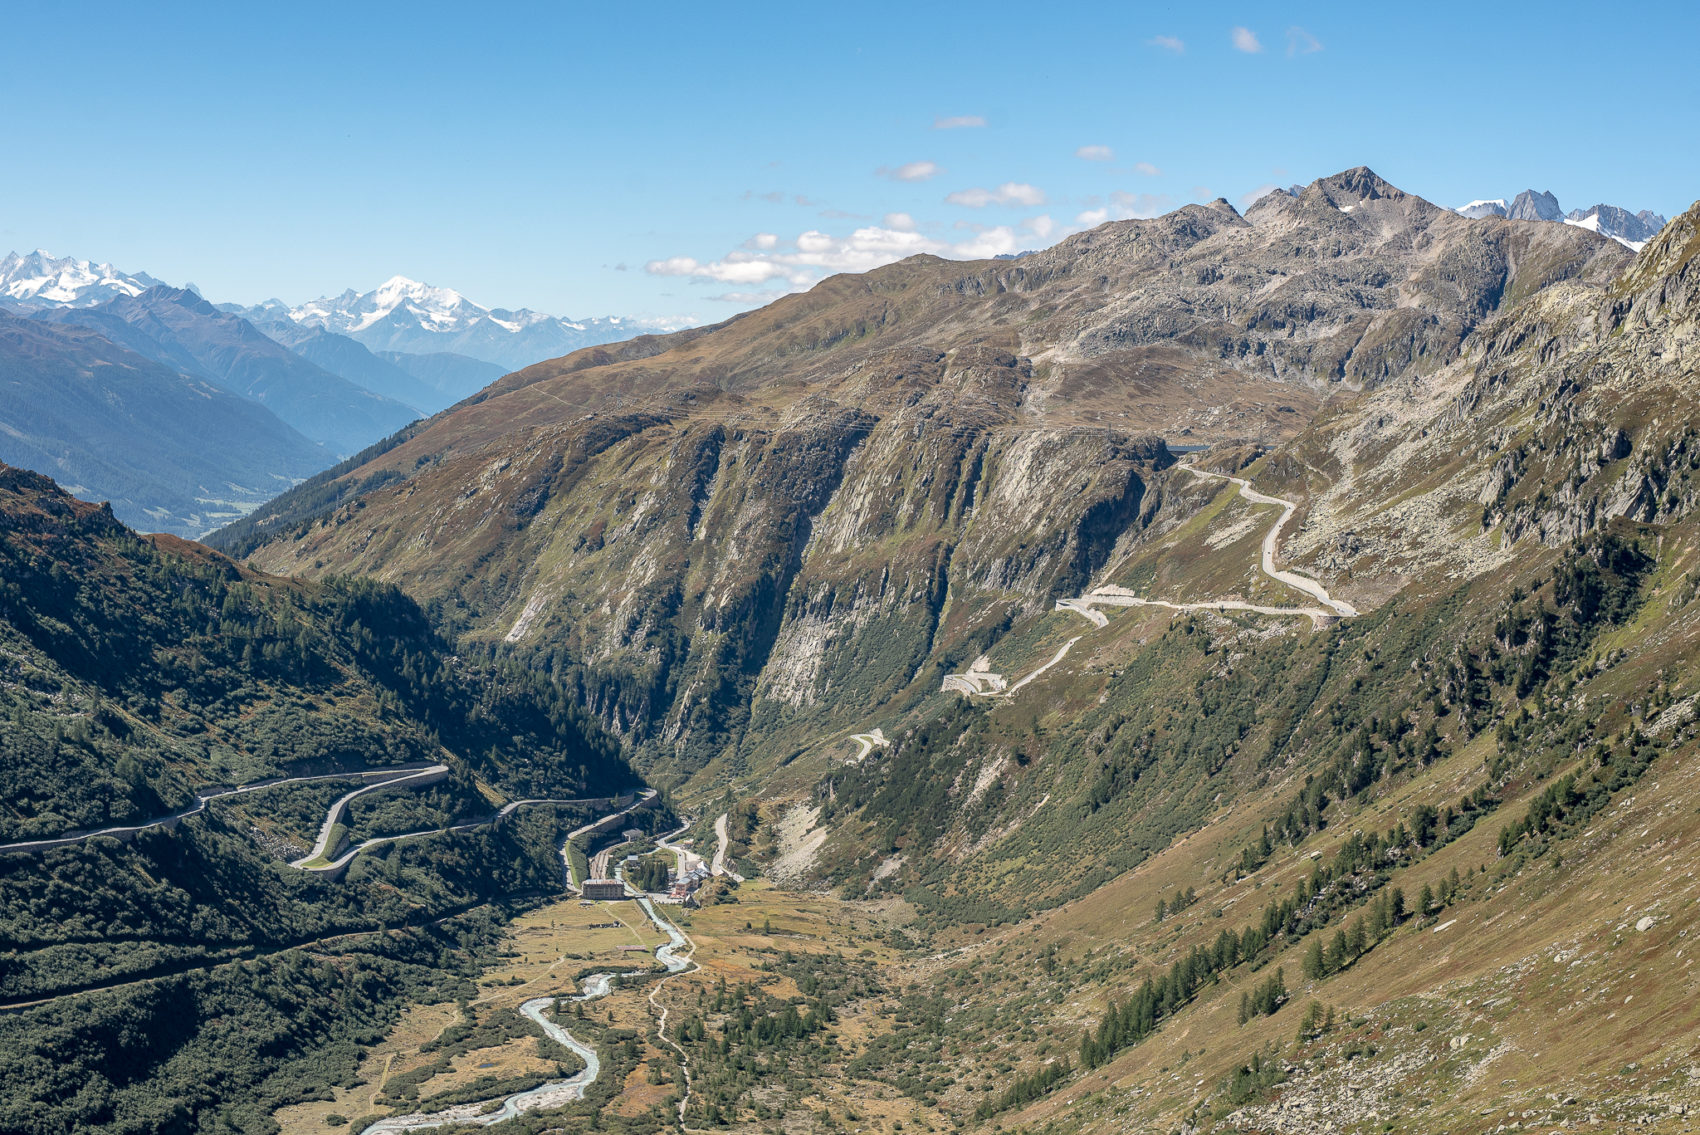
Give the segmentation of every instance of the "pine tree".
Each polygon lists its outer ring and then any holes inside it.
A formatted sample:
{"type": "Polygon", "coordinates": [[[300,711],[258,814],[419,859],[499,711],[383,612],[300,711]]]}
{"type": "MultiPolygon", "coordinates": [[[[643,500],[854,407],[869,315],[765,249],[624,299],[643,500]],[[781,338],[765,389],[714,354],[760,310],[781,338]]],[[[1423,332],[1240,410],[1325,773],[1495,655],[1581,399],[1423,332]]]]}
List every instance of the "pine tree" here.
{"type": "Polygon", "coordinates": [[[1387,929],[1387,922],[1386,895],[1379,896],[1370,904],[1367,930],[1370,941],[1378,941],[1385,933],[1387,929]]]}
{"type": "Polygon", "coordinates": [[[1309,979],[1316,980],[1321,979],[1326,973],[1326,963],[1323,952],[1323,947],[1319,936],[1313,935],[1305,955],[1303,964],[1305,976],[1309,979]]]}
{"type": "Polygon", "coordinates": [[[1420,917],[1427,917],[1432,911],[1435,905],[1433,891],[1430,885],[1425,882],[1419,893],[1417,908],[1417,912],[1420,917]]]}

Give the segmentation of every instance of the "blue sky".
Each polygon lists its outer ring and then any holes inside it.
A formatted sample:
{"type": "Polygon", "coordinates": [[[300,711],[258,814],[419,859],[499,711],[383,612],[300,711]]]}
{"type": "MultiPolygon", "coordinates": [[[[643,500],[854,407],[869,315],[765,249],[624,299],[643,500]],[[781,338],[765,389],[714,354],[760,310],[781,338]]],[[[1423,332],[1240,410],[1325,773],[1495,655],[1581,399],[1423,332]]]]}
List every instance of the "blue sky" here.
{"type": "Polygon", "coordinates": [[[1239,204],[1255,191],[1368,164],[1395,184],[1443,204],[1550,188],[1567,209],[1601,201],[1674,215],[1700,196],[1700,89],[1693,78],[1700,5],[1654,2],[1611,16],[1597,5],[1374,5],[1356,4],[603,5],[14,5],[6,15],[0,250],[42,247],[198,285],[213,300],[297,302],[402,274],[457,288],[479,303],[571,314],[721,317],[834,270],[861,268],[917,250],[964,256],[1045,245],[1101,218],[1148,214],[1220,194],[1239,204]]]}

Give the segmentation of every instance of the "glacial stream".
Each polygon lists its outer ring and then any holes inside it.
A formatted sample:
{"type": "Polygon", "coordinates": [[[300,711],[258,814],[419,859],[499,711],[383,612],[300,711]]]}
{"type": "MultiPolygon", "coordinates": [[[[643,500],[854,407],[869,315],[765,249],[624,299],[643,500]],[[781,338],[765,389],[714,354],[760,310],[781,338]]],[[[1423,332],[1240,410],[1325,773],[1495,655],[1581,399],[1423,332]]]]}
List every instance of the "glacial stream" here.
{"type": "MultiPolygon", "coordinates": [[[[607,995],[620,974],[597,973],[583,979],[583,992],[565,999],[554,995],[531,999],[522,1004],[519,1012],[539,1025],[549,1037],[581,1056],[586,1067],[569,1078],[554,1081],[502,1098],[497,1108],[488,1100],[459,1105],[435,1112],[410,1114],[381,1120],[365,1128],[360,1135],[395,1135],[455,1124],[495,1125],[527,1112],[556,1108],[580,1099],[601,1072],[598,1053],[546,1016],[546,1010],[557,1000],[590,1001],[607,995]]],[[[661,917],[648,898],[638,898],[638,905],[669,941],[654,952],[669,974],[681,973],[692,965],[690,958],[678,956],[691,945],[682,932],[669,921],[661,917]]]]}

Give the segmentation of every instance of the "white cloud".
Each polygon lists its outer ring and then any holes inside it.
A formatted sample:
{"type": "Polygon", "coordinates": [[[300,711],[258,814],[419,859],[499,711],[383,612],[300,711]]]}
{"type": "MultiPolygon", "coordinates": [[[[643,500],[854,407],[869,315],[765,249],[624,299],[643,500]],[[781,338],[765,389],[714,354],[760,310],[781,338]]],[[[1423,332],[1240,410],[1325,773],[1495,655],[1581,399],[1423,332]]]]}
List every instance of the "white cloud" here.
{"type": "Polygon", "coordinates": [[[758,193],[752,190],[746,190],[743,195],[744,200],[761,200],[776,204],[783,202],[785,196],[783,192],[775,190],[763,193],[758,193]]]}
{"type": "Polygon", "coordinates": [[[749,249],[768,250],[775,248],[778,242],[778,235],[771,233],[757,233],[746,241],[744,247],[749,249]]]}
{"type": "Polygon", "coordinates": [[[702,262],[690,257],[678,256],[646,262],[645,271],[651,275],[691,277],[733,284],[760,284],[779,277],[795,280],[796,275],[772,260],[754,257],[747,253],[733,253],[720,261],[702,262]]]}
{"type": "Polygon", "coordinates": [[[1114,156],[1111,148],[1103,145],[1084,145],[1075,150],[1075,157],[1090,161],[1111,161],[1114,156]]]}
{"type": "Polygon", "coordinates": [[[916,230],[916,223],[910,214],[899,212],[885,214],[883,221],[884,227],[898,231],[909,232],[916,230]]]}
{"type": "Polygon", "coordinates": [[[993,190],[977,187],[951,193],[945,198],[949,203],[972,208],[981,208],[991,205],[1018,205],[1028,207],[1040,206],[1046,203],[1046,197],[1043,191],[1032,185],[1023,183],[1007,182],[993,190]]]}
{"type": "Polygon", "coordinates": [[[932,128],[940,130],[984,127],[988,124],[984,116],[974,115],[961,115],[959,116],[937,117],[932,128]]]}
{"type": "Polygon", "coordinates": [[[896,167],[881,167],[876,171],[876,175],[906,182],[915,182],[927,180],[943,172],[942,168],[932,161],[920,160],[906,163],[896,167]]]}
{"type": "Polygon", "coordinates": [[[1235,26],[1230,33],[1233,46],[1236,50],[1247,53],[1261,53],[1263,48],[1257,36],[1250,30],[1242,26],[1235,26]]]}
{"type": "Polygon", "coordinates": [[[1075,218],[1075,224],[1088,229],[1112,220],[1147,219],[1160,215],[1172,208],[1173,200],[1167,194],[1151,194],[1117,191],[1110,194],[1109,205],[1080,212],[1075,218]]]}
{"type": "Polygon", "coordinates": [[[958,260],[986,258],[1032,248],[1058,234],[1056,223],[1046,214],[1022,220],[1020,227],[964,225],[969,234],[957,242],[938,239],[898,225],[901,221],[913,225],[913,219],[903,214],[891,214],[886,225],[859,227],[847,236],[837,236],[817,230],[804,231],[795,239],[795,251],[732,251],[719,260],[703,261],[684,255],[649,261],[644,268],[651,275],[684,277],[739,286],[739,290],[725,292],[710,298],[729,303],[752,304],[767,302],[784,292],[769,289],[754,290],[754,285],[783,281],[791,292],[805,288],[832,272],[864,272],[923,252],[958,260]]]}
{"type": "Polygon", "coordinates": [[[983,229],[972,238],[952,247],[952,252],[958,257],[972,259],[987,259],[1019,251],[1023,243],[1014,230],[1008,226],[996,226],[983,229]]]}
{"type": "Polygon", "coordinates": [[[1323,46],[1316,37],[1301,27],[1294,26],[1287,29],[1286,35],[1287,41],[1287,53],[1288,57],[1315,53],[1323,50],[1323,46]]]}
{"type": "Polygon", "coordinates": [[[1148,218],[1160,215],[1172,206],[1172,199],[1166,194],[1133,193],[1118,191],[1110,195],[1111,202],[1120,219],[1148,218]]]}
{"type": "Polygon", "coordinates": [[[762,291],[737,291],[724,293],[707,297],[710,301],[750,305],[763,305],[791,293],[784,290],[764,290],[762,291]]]}
{"type": "Polygon", "coordinates": [[[1153,177],[1161,176],[1162,170],[1151,163],[1142,161],[1135,164],[1134,170],[1142,176],[1153,177]]]}
{"type": "Polygon", "coordinates": [[[1147,41],[1151,45],[1179,54],[1184,53],[1185,47],[1183,40],[1177,37],[1165,35],[1158,35],[1147,41]]]}
{"type": "Polygon", "coordinates": [[[1261,198],[1273,192],[1277,191],[1280,187],[1272,183],[1265,183],[1243,195],[1238,199],[1242,209],[1252,204],[1261,198]]]}

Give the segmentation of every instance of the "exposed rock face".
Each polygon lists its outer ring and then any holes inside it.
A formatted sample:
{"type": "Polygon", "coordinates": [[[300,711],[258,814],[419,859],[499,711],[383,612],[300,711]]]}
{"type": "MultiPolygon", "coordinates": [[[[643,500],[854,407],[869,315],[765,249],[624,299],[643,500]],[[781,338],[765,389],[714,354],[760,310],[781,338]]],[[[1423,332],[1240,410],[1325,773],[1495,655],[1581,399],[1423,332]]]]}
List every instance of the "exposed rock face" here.
{"type": "Polygon", "coordinates": [[[1665,218],[1649,210],[1634,213],[1617,206],[1598,204],[1586,210],[1574,210],[1565,216],[1566,221],[1577,224],[1587,222],[1594,231],[1628,242],[1644,242],[1657,233],[1667,222],[1665,218]]]}
{"type": "Polygon", "coordinates": [[[1505,559],[1519,540],[1560,546],[1616,518],[1662,523],[1685,515],[1700,502],[1700,404],[1692,378],[1700,361],[1700,276],[1696,211],[1691,211],[1662,228],[1619,279],[1604,288],[1565,283],[1544,290],[1477,330],[1459,361],[1426,381],[1401,381],[1376,390],[1304,444],[1312,452],[1326,452],[1330,476],[1310,479],[1318,493],[1291,550],[1339,571],[1417,569],[1442,563],[1466,575],[1505,559]],[[1350,533],[1350,555],[1342,555],[1341,535],[1350,533]]]}
{"type": "Polygon", "coordinates": [[[1505,214],[1511,220],[1541,220],[1555,222],[1561,221],[1565,218],[1557,199],[1551,192],[1538,192],[1531,189],[1520,192],[1513,200],[1505,214]]]}

